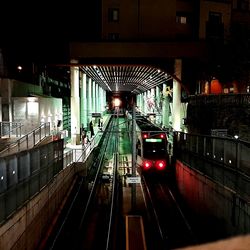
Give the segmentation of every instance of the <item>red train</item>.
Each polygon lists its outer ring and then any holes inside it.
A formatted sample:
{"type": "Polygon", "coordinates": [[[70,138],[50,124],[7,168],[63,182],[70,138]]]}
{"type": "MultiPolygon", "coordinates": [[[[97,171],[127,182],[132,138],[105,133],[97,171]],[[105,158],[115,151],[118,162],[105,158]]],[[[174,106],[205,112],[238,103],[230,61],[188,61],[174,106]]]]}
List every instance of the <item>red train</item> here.
{"type": "Polygon", "coordinates": [[[168,169],[168,149],[167,151],[168,146],[168,142],[167,133],[145,119],[141,117],[140,119],[136,118],[137,128],[137,164],[139,168],[142,172],[153,172],[151,171],[157,172],[161,171],[162,172],[168,169]]]}

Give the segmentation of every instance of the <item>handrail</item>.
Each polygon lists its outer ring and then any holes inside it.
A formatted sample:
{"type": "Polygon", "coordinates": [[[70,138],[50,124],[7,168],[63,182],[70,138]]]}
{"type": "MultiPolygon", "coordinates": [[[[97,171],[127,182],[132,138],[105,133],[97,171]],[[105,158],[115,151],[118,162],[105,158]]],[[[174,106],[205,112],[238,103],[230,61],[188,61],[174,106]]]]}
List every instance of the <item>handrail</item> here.
{"type": "Polygon", "coordinates": [[[8,136],[10,139],[11,135],[13,135],[15,134],[16,137],[20,137],[21,135],[21,129],[23,126],[24,125],[19,122],[13,122],[4,121],[0,122],[0,137],[8,136]],[[13,133],[14,131],[15,133],[13,133]]]}
{"type": "Polygon", "coordinates": [[[3,156],[8,154],[15,153],[19,152],[23,150],[26,150],[35,146],[45,138],[45,137],[50,135],[50,123],[48,122],[46,123],[42,123],[41,125],[22,137],[16,141],[7,145],[5,149],[0,152],[0,156],[3,156]]]}

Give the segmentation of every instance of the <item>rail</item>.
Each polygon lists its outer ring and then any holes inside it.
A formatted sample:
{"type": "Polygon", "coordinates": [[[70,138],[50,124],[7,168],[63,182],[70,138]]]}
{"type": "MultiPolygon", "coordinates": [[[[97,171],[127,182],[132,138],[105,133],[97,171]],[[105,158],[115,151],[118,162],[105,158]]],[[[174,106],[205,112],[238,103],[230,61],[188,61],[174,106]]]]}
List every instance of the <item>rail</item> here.
{"type": "Polygon", "coordinates": [[[112,249],[113,242],[115,241],[114,237],[112,237],[112,236],[117,229],[115,221],[115,219],[117,216],[118,211],[117,210],[118,206],[117,201],[118,201],[119,189],[119,176],[118,172],[119,158],[119,120],[118,118],[119,114],[117,114],[116,124],[115,128],[116,128],[114,132],[116,132],[115,135],[115,139],[113,147],[113,151],[115,152],[113,155],[113,171],[111,199],[110,205],[109,218],[108,228],[106,244],[106,250],[112,249]]]}
{"type": "Polygon", "coordinates": [[[4,122],[0,122],[0,138],[7,137],[7,138],[11,138],[12,136],[17,137],[21,137],[21,128],[24,126],[19,122],[12,122],[2,121],[4,122]]]}

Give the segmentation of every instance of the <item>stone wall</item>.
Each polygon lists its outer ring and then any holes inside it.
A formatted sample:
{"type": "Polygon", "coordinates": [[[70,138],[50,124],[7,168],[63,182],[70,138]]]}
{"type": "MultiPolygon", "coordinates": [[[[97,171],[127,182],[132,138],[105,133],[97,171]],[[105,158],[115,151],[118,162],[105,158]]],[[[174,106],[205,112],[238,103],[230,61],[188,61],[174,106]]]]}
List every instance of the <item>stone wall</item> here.
{"type": "Polygon", "coordinates": [[[8,250],[9,249],[16,250],[14,249],[23,250],[21,249],[30,250],[37,249],[37,247],[47,231],[52,221],[60,207],[66,195],[70,190],[70,188],[74,179],[75,170],[73,166],[64,169],[55,177],[51,183],[47,186],[37,195],[26,204],[18,211],[14,215],[9,218],[7,222],[0,227],[0,249],[8,250]]]}

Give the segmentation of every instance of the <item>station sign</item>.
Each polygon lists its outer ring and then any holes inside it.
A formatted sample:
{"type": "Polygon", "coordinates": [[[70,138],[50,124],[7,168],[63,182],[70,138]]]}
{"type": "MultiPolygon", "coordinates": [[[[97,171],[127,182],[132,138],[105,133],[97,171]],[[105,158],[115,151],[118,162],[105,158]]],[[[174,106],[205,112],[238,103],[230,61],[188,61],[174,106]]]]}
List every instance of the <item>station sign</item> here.
{"type": "Polygon", "coordinates": [[[138,177],[127,177],[126,182],[129,183],[141,183],[141,179],[138,175],[138,177]]]}
{"type": "Polygon", "coordinates": [[[92,117],[101,117],[101,113],[92,113],[92,117]]]}

